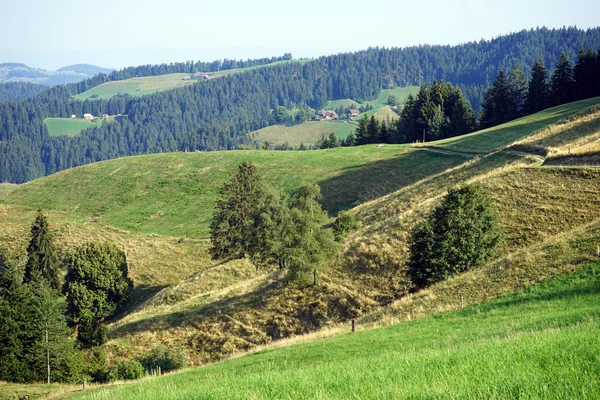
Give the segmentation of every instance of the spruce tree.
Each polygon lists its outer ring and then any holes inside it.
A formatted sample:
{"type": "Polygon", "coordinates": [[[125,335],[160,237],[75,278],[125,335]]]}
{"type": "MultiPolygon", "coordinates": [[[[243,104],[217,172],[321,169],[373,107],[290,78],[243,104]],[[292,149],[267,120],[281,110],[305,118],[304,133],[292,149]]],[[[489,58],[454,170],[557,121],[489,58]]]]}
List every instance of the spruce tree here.
{"type": "Polygon", "coordinates": [[[553,105],[558,105],[567,103],[573,100],[574,96],[574,90],[573,71],[565,52],[562,52],[553,72],[550,85],[551,91],[551,101],[553,105]]]}
{"type": "Polygon", "coordinates": [[[264,195],[264,189],[262,181],[254,164],[244,161],[231,176],[229,180],[221,187],[213,215],[213,220],[210,226],[211,246],[210,253],[214,260],[228,257],[235,258],[242,258],[247,255],[250,242],[249,232],[255,215],[257,211],[257,206],[264,195]]]}
{"type": "Polygon", "coordinates": [[[599,79],[595,72],[596,56],[592,49],[585,51],[581,49],[578,55],[577,61],[573,70],[573,76],[577,90],[577,99],[584,99],[596,96],[595,89],[596,83],[599,79]]]}
{"type": "Polygon", "coordinates": [[[519,65],[517,63],[509,75],[508,79],[508,83],[510,94],[510,103],[511,107],[510,114],[510,119],[515,119],[524,115],[525,111],[525,104],[527,92],[527,82],[524,74],[519,65]]]}
{"type": "Polygon", "coordinates": [[[504,70],[500,69],[492,86],[486,92],[482,106],[480,125],[485,128],[501,124],[510,120],[512,107],[511,100],[511,95],[509,85],[505,75],[504,70]]]}
{"type": "Polygon", "coordinates": [[[542,59],[539,59],[533,66],[530,80],[528,86],[527,94],[525,102],[525,114],[532,114],[540,111],[548,107],[549,103],[549,89],[547,72],[542,59]]]}
{"type": "Polygon", "coordinates": [[[60,288],[59,275],[59,270],[60,264],[57,256],[52,234],[46,217],[41,210],[38,210],[36,217],[31,226],[30,235],[30,241],[27,250],[27,261],[24,274],[24,283],[47,284],[52,290],[57,290],[60,288]]]}
{"type": "Polygon", "coordinates": [[[365,114],[362,119],[359,120],[359,122],[358,126],[356,130],[356,143],[357,145],[361,145],[369,143],[369,134],[368,129],[369,121],[368,117],[365,114]]]}

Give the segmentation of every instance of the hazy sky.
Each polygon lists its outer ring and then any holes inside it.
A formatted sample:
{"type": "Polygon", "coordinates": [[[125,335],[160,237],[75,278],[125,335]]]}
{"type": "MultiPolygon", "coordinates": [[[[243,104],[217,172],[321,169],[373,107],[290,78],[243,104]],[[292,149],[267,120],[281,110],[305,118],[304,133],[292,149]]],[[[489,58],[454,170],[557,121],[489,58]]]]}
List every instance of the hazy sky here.
{"type": "Polygon", "coordinates": [[[296,57],[310,57],[366,48],[370,46],[400,47],[418,44],[455,44],[492,37],[537,26],[558,27],[575,25],[584,28],[600,25],[600,0],[506,0],[502,1],[472,0],[439,1],[435,0],[321,1],[221,0],[107,0],[90,2],[66,0],[0,0],[0,62],[24,62],[33,67],[52,69],[75,63],[90,63],[105,67],[119,68],[130,65],[176,61],[275,56],[290,52],[296,57]]]}

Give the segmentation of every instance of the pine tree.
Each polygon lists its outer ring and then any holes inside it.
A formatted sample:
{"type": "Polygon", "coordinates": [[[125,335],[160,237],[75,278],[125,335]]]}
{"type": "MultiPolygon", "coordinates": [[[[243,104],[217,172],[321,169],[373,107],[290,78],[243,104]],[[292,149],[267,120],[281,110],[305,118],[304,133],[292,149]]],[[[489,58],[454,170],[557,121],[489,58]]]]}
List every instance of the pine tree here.
{"type": "Polygon", "coordinates": [[[264,190],[262,181],[254,164],[244,161],[220,190],[218,199],[215,208],[210,228],[211,241],[212,245],[210,252],[214,260],[227,257],[242,258],[247,254],[250,241],[249,234],[251,225],[257,210],[256,206],[264,195],[264,190]]]}
{"type": "Polygon", "coordinates": [[[482,106],[480,125],[485,128],[501,124],[510,120],[511,116],[511,95],[509,85],[503,70],[500,69],[492,86],[486,92],[482,106]]]}
{"type": "Polygon", "coordinates": [[[525,110],[526,114],[532,114],[540,111],[548,107],[549,103],[549,89],[547,72],[542,59],[539,59],[533,66],[530,80],[528,86],[527,94],[525,102],[525,110]]]}
{"type": "Polygon", "coordinates": [[[550,85],[551,91],[551,101],[553,105],[558,105],[567,103],[573,100],[574,96],[574,90],[573,71],[565,52],[562,52],[553,72],[550,85]]]}
{"type": "Polygon", "coordinates": [[[358,126],[356,130],[356,143],[357,145],[361,145],[369,143],[369,137],[368,128],[369,120],[368,118],[365,114],[362,119],[359,120],[359,122],[358,126]]]}
{"type": "Polygon", "coordinates": [[[334,148],[338,146],[338,142],[334,132],[332,132],[328,137],[327,141],[328,145],[328,148],[334,148]]]}
{"type": "Polygon", "coordinates": [[[510,120],[515,119],[524,115],[525,109],[525,103],[527,92],[527,82],[524,74],[519,65],[517,63],[509,75],[508,79],[508,83],[510,94],[510,105],[512,106],[510,112],[510,120]]]}
{"type": "Polygon", "coordinates": [[[573,76],[577,90],[577,99],[584,99],[596,96],[595,89],[596,83],[599,79],[595,72],[596,56],[592,49],[585,51],[581,49],[578,55],[577,61],[573,70],[573,76]]]}
{"type": "Polygon", "coordinates": [[[353,130],[352,129],[346,138],[345,142],[345,146],[353,146],[357,144],[356,139],[356,137],[353,130]]]}
{"type": "Polygon", "coordinates": [[[60,266],[53,240],[53,236],[49,228],[47,217],[43,214],[42,210],[38,210],[36,217],[31,227],[30,234],[30,241],[27,250],[28,257],[24,275],[24,283],[45,284],[56,291],[60,288],[59,275],[59,268],[60,266]]]}

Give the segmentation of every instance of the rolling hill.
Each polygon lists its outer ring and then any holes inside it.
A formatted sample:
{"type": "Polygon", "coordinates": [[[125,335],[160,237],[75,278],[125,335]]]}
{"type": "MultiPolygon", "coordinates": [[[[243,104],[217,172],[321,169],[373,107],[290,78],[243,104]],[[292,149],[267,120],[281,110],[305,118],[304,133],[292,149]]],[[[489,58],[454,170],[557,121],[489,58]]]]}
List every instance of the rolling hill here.
{"type": "MultiPolygon", "coordinates": [[[[533,396],[545,376],[567,376],[564,388],[557,384],[551,393],[566,393],[573,376],[590,361],[576,347],[586,348],[588,335],[597,335],[594,302],[598,293],[596,273],[585,273],[522,293],[525,286],[575,270],[597,259],[596,246],[600,239],[600,169],[542,167],[544,158],[534,151],[516,147],[519,141],[594,142],[598,98],[560,106],[493,128],[449,140],[418,145],[375,145],[302,152],[250,151],[156,154],[112,160],[60,172],[25,184],[0,186],[0,237],[13,258],[23,254],[28,228],[37,207],[47,209],[60,244],[68,250],[87,240],[110,240],[126,251],[136,288],[136,300],[124,314],[110,323],[108,350],[113,359],[138,357],[158,343],[187,349],[191,366],[226,359],[235,348],[236,354],[265,346],[339,335],[329,340],[257,354],[168,377],[92,392],[90,396],[151,396],[162,383],[172,389],[161,392],[166,398],[186,396],[192,387],[220,396],[219,387],[231,389],[234,397],[272,397],[296,387],[298,397],[349,397],[383,390],[385,382],[409,382],[390,387],[390,396],[437,396],[444,391],[463,395],[466,385],[452,369],[462,365],[463,376],[474,377],[476,371],[486,371],[472,393],[487,393],[491,381],[501,398],[516,387],[533,396]],[[290,192],[307,183],[319,183],[324,195],[323,204],[333,217],[338,210],[349,209],[363,225],[344,241],[342,258],[317,286],[286,285],[277,269],[256,270],[246,259],[216,263],[208,257],[206,234],[218,188],[241,161],[253,161],[267,181],[290,192]],[[418,219],[442,198],[449,187],[477,181],[486,187],[499,211],[505,240],[498,257],[484,266],[410,295],[405,268],[408,234],[418,219]],[[525,348],[533,361],[551,358],[555,370],[533,367],[497,382],[488,372],[517,361],[525,348]],[[361,329],[419,319],[413,322],[349,337],[347,321],[354,318],[361,329]],[[516,291],[522,294],[448,315],[422,318],[482,302],[516,291]],[[443,365],[449,377],[437,386],[429,385],[428,371],[443,365]],[[572,364],[564,353],[536,351],[535,343],[545,343],[548,349],[567,349],[575,354],[572,364]],[[407,363],[406,371],[392,368],[394,376],[386,375],[390,364],[407,363]],[[370,376],[358,386],[345,385],[357,376],[370,376]],[[449,337],[458,325],[467,337],[449,337]],[[259,382],[249,368],[270,378],[259,382]],[[323,376],[341,385],[323,386],[323,376]],[[354,358],[370,357],[368,363],[353,363],[354,358]],[[282,341],[272,334],[274,329],[289,341],[282,341]],[[398,352],[387,346],[398,343],[398,352]],[[377,343],[375,351],[365,343],[377,343]],[[297,336],[316,331],[315,336],[297,336]],[[494,354],[490,359],[476,354],[494,354]],[[431,349],[425,354],[416,347],[431,349]]],[[[583,389],[594,395],[586,380],[583,389]]]]}
{"type": "MultiPolygon", "coordinates": [[[[174,73],[152,76],[138,77],[122,80],[117,80],[104,83],[94,87],[84,92],[73,96],[75,100],[98,99],[108,99],[119,94],[128,94],[132,96],[142,96],[176,88],[182,87],[202,81],[201,79],[183,79],[192,75],[188,73],[174,73]]],[[[293,61],[280,61],[253,67],[231,69],[208,73],[206,74],[212,78],[221,77],[249,71],[259,68],[271,67],[277,65],[292,62],[304,63],[306,60],[295,60],[293,61]]]]}

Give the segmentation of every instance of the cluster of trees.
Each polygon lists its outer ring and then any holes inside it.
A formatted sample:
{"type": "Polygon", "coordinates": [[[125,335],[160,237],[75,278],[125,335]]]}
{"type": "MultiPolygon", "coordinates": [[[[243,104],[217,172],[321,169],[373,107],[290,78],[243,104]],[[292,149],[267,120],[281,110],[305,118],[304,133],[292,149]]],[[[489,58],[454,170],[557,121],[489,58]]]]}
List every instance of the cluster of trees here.
{"type": "MultiPolygon", "coordinates": [[[[210,227],[211,237],[211,254],[214,259],[231,259],[248,257],[258,268],[270,265],[276,265],[288,272],[290,279],[304,281],[316,281],[317,274],[328,266],[338,253],[338,248],[332,229],[323,227],[328,223],[328,218],[318,202],[321,198],[320,188],[316,185],[304,187],[291,196],[285,195],[264,183],[254,164],[245,162],[239,166],[220,190],[220,196],[216,204],[212,222],[210,227]]],[[[347,221],[338,228],[336,236],[340,237],[354,225],[347,221]]]]}
{"type": "Polygon", "coordinates": [[[410,258],[408,264],[408,272],[416,288],[421,288],[481,265],[495,255],[497,249],[503,238],[498,227],[498,215],[485,191],[479,185],[470,185],[455,189],[450,189],[440,205],[433,210],[426,218],[413,229],[410,241],[410,258]]]}
{"type": "Polygon", "coordinates": [[[126,302],[133,285],[129,278],[125,254],[110,243],[86,243],[79,247],[65,260],[60,260],[46,216],[40,210],[32,224],[25,263],[11,262],[0,251],[0,380],[15,382],[51,381],[70,382],[79,381],[83,375],[98,380],[108,379],[108,372],[105,356],[101,346],[106,340],[106,328],[100,321],[115,314],[126,302]],[[61,270],[65,266],[67,270],[66,277],[62,283],[61,270]],[[76,340],[72,339],[76,330],[76,340]]]}
{"type": "Polygon", "coordinates": [[[592,49],[585,50],[581,49],[573,68],[566,53],[562,52],[549,79],[543,59],[538,59],[533,66],[529,83],[526,78],[518,63],[507,76],[502,68],[499,71],[492,86],[486,91],[481,114],[480,123],[482,127],[494,126],[519,117],[537,112],[549,107],[563,104],[573,101],[592,97],[600,96],[600,52],[596,54],[592,49]]]}
{"type": "Polygon", "coordinates": [[[374,99],[384,87],[416,85],[436,79],[453,83],[473,105],[479,105],[483,99],[483,93],[499,67],[505,69],[516,61],[525,66],[532,65],[535,59],[556,59],[563,49],[569,57],[577,53],[580,46],[600,48],[600,29],[579,30],[575,28],[552,30],[542,28],[499,37],[490,41],[473,42],[457,46],[416,46],[405,48],[372,48],[364,51],[321,57],[304,63],[290,62],[253,70],[143,97],[121,97],[109,100],[74,101],[72,95],[110,79],[104,74],[78,84],[56,86],[25,101],[0,103],[0,181],[22,182],[70,167],[121,156],[184,149],[191,151],[233,149],[251,142],[247,134],[272,123],[271,111],[279,106],[291,109],[307,107],[320,110],[332,99],[374,99]],[[45,117],[67,117],[85,112],[100,114],[109,110],[111,114],[128,114],[127,118],[89,129],[76,137],[49,137],[43,121],[45,117]]]}

